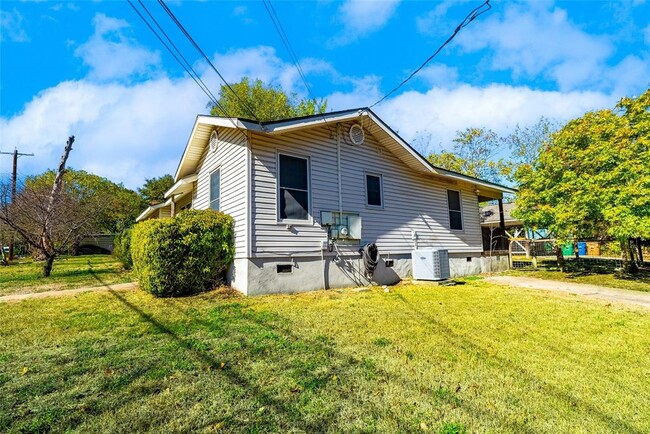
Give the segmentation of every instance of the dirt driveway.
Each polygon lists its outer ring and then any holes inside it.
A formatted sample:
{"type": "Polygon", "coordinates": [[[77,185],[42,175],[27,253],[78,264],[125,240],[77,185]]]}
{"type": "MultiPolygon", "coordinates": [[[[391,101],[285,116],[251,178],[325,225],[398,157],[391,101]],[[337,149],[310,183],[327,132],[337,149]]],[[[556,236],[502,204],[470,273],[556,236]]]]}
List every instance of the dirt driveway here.
{"type": "Polygon", "coordinates": [[[77,288],[78,289],[60,290],[34,293],[20,294],[14,294],[0,297],[0,303],[5,302],[20,301],[28,299],[53,297],[68,296],[76,295],[83,292],[96,291],[116,291],[131,290],[137,288],[137,283],[124,283],[122,284],[106,284],[101,286],[77,288]]]}
{"type": "Polygon", "coordinates": [[[650,293],[612,288],[594,285],[540,279],[536,278],[512,276],[490,276],[485,279],[486,281],[497,284],[551,291],[557,291],[572,294],[578,294],[585,297],[643,307],[650,309],[650,293]]]}

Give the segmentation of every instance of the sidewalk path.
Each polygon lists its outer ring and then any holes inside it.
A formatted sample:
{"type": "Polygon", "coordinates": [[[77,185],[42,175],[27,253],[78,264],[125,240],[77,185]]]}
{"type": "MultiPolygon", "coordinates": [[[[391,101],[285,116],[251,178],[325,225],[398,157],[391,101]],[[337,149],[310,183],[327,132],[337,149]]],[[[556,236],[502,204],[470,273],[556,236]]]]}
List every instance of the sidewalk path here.
{"type": "Polygon", "coordinates": [[[485,280],[492,283],[533,289],[563,292],[573,294],[578,294],[586,297],[631,305],[641,306],[646,308],[650,308],[650,292],[644,292],[606,287],[588,284],[566,282],[526,277],[510,276],[489,276],[485,280]]]}
{"type": "Polygon", "coordinates": [[[78,289],[48,291],[37,293],[19,294],[9,295],[0,297],[0,302],[22,301],[28,299],[42,298],[74,295],[85,292],[94,291],[116,291],[131,290],[137,288],[137,284],[134,282],[129,283],[117,284],[107,284],[100,286],[76,288],[78,289]]]}

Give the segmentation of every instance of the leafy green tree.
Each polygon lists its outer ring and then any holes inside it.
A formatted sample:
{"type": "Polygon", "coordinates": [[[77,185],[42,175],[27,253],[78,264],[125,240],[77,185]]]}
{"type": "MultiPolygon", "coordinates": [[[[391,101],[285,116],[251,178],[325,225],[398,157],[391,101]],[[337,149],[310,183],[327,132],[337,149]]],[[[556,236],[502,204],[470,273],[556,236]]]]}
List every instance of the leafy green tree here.
{"type": "MultiPolygon", "coordinates": [[[[92,217],[90,226],[94,232],[116,233],[133,225],[137,216],[141,211],[141,200],[137,193],[98,175],[92,174],[82,170],[67,169],[63,180],[62,195],[68,198],[69,202],[74,204],[78,211],[92,217]]],[[[38,175],[29,177],[25,179],[25,187],[32,190],[47,189],[53,183],[56,173],[51,170],[38,175]]],[[[83,233],[78,235],[82,237],[89,233],[83,233]]]]}
{"type": "Polygon", "coordinates": [[[168,174],[159,177],[149,178],[145,179],[144,185],[140,188],[138,188],[138,192],[142,198],[144,206],[148,206],[155,202],[160,202],[164,201],[164,195],[166,191],[173,186],[174,180],[172,176],[168,174]]]}
{"type": "Polygon", "coordinates": [[[496,159],[504,140],[491,130],[483,128],[468,128],[457,132],[457,137],[453,140],[454,144],[451,152],[445,151],[430,154],[427,158],[434,166],[482,179],[498,183],[503,181],[509,170],[509,164],[502,158],[496,159]]]}
{"type": "Polygon", "coordinates": [[[523,126],[517,125],[513,132],[502,138],[502,141],[507,145],[510,150],[509,167],[509,179],[515,180],[514,175],[519,167],[526,165],[532,165],[537,159],[542,149],[550,142],[552,134],[557,131],[560,127],[558,123],[542,116],[537,122],[531,125],[523,126]]]}
{"type": "Polygon", "coordinates": [[[623,98],[615,109],[590,112],[578,119],[573,120],[552,136],[552,140],[546,144],[533,164],[521,166],[515,175],[520,184],[515,215],[532,227],[547,227],[561,240],[567,240],[573,237],[583,238],[609,236],[620,241],[626,266],[629,271],[633,271],[633,252],[629,244],[630,237],[650,238],[650,88],[644,94],[637,98],[623,98]]]}
{"type": "Polygon", "coordinates": [[[211,113],[214,115],[255,119],[262,121],[268,121],[324,113],[328,103],[324,100],[300,98],[294,93],[288,94],[278,86],[266,85],[259,79],[251,81],[248,77],[244,77],[240,82],[229,85],[231,86],[222,85],[220,89],[218,105],[211,105],[211,113]]]}

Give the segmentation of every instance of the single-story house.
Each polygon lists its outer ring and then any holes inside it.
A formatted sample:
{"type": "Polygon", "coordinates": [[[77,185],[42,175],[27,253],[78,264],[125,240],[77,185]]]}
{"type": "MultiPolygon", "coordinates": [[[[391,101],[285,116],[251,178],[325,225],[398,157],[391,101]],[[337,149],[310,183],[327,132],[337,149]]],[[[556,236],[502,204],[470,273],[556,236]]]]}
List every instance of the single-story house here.
{"type": "MultiPolygon", "coordinates": [[[[411,254],[414,249],[448,249],[451,275],[475,274],[489,268],[487,262],[499,259],[483,256],[479,202],[502,199],[503,193],[515,193],[510,188],[432,166],[369,108],[361,108],[269,122],[258,122],[246,119],[199,115],[196,120],[174,177],[176,183],[165,193],[166,203],[148,207],[137,220],[173,215],[186,208],[219,210],[234,217],[236,255],[227,279],[233,287],[246,294],[289,292],[368,284],[359,250],[367,243],[377,243],[380,261],[371,280],[380,284],[391,284],[411,274],[411,254]]],[[[504,259],[490,269],[508,267],[504,259]]]]}

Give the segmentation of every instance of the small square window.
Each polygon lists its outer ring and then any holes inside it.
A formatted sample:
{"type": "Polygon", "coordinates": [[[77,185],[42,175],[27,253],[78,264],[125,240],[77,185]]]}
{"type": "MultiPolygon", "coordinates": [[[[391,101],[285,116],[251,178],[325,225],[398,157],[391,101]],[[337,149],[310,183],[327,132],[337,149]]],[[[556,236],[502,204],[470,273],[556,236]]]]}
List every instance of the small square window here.
{"type": "Polygon", "coordinates": [[[292,264],[277,264],[276,268],[276,272],[281,274],[284,273],[291,273],[292,271],[292,264]]]}

